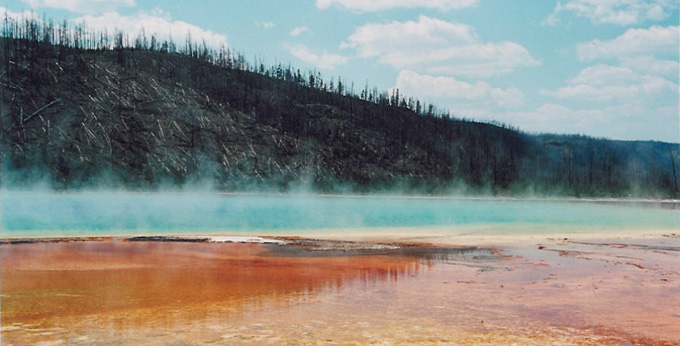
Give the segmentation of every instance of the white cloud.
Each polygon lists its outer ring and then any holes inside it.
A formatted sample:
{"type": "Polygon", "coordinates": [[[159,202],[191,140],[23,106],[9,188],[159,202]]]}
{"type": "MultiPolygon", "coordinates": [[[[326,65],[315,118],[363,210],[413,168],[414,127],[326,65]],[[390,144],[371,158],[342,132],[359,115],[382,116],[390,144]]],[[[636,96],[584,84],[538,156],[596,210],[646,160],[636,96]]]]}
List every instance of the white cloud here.
{"type": "Polygon", "coordinates": [[[88,28],[100,31],[107,30],[110,34],[116,30],[122,31],[133,37],[137,36],[143,29],[147,36],[155,33],[159,40],[164,40],[169,39],[171,35],[174,42],[180,46],[185,42],[187,35],[191,35],[193,42],[200,43],[203,39],[209,46],[216,47],[227,44],[227,36],[216,33],[182,21],[175,21],[171,19],[169,15],[159,10],[150,13],[141,11],[129,16],[122,15],[116,12],[109,12],[96,16],[90,15],[86,15],[74,20],[79,23],[84,23],[88,28]]]}
{"type": "Polygon", "coordinates": [[[677,56],[678,52],[679,26],[670,26],[666,27],[655,26],[645,29],[630,29],[613,40],[607,41],[594,40],[578,46],[578,58],[583,61],[607,58],[610,58],[662,55],[671,54],[677,56]]]}
{"type": "Polygon", "coordinates": [[[575,77],[568,82],[571,84],[587,84],[596,86],[607,85],[612,83],[617,84],[626,84],[639,82],[640,76],[628,68],[616,66],[602,65],[596,65],[594,66],[588,67],[583,70],[575,77]]]}
{"type": "Polygon", "coordinates": [[[655,100],[676,96],[677,100],[678,86],[673,82],[660,76],[642,75],[637,73],[631,69],[626,67],[603,65],[595,65],[584,69],[575,77],[569,80],[565,86],[555,91],[541,90],[542,94],[560,99],[576,99],[584,101],[606,101],[631,102],[637,99],[642,102],[650,103],[655,100]]]}
{"type": "Polygon", "coordinates": [[[481,42],[473,27],[464,24],[449,22],[421,15],[417,21],[394,22],[383,24],[370,23],[357,28],[341,45],[341,48],[354,48],[359,56],[365,58],[377,58],[379,62],[401,69],[409,69],[431,74],[442,74],[475,77],[488,77],[514,71],[518,67],[540,65],[523,46],[513,42],[481,42]]]}
{"type": "Polygon", "coordinates": [[[39,8],[46,8],[44,7],[66,10],[77,13],[88,13],[90,14],[108,12],[120,7],[135,7],[136,4],[135,0],[25,0],[23,1],[34,9],[39,8]]]}
{"type": "Polygon", "coordinates": [[[411,95],[423,100],[436,100],[456,108],[472,106],[493,108],[497,107],[506,108],[520,107],[524,105],[524,95],[519,89],[513,88],[503,89],[499,88],[495,88],[486,82],[480,81],[470,83],[462,81],[449,77],[422,75],[410,70],[402,70],[399,74],[395,87],[400,90],[401,95],[411,95]]]}
{"type": "Polygon", "coordinates": [[[253,24],[255,24],[255,26],[264,28],[265,29],[269,29],[274,27],[275,25],[275,23],[268,21],[270,22],[261,22],[257,21],[253,24]]]}
{"type": "Polygon", "coordinates": [[[678,56],[678,51],[680,47],[680,35],[678,26],[670,26],[666,27],[655,26],[645,29],[630,29],[621,35],[612,40],[606,41],[595,40],[581,44],[577,47],[579,60],[583,61],[604,60],[617,60],[620,65],[631,69],[639,73],[660,76],[672,80],[677,80],[679,71],[678,56]]]}
{"type": "Polygon", "coordinates": [[[562,99],[570,98],[592,101],[613,101],[630,103],[634,100],[651,106],[658,103],[678,102],[678,54],[680,34],[677,26],[660,27],[654,26],[647,29],[630,29],[614,39],[607,41],[595,40],[578,45],[578,56],[581,61],[603,60],[619,64],[598,64],[585,68],[575,77],[567,81],[566,86],[553,91],[543,89],[542,94],[562,99]]]}
{"type": "Polygon", "coordinates": [[[517,114],[519,120],[529,115],[544,119],[545,128],[539,130],[546,131],[550,128],[550,121],[555,121],[552,128],[558,128],[562,131],[623,139],[648,139],[678,142],[678,84],[660,76],[642,74],[624,66],[595,65],[584,69],[575,77],[567,81],[566,85],[556,90],[541,90],[542,94],[568,103],[569,108],[563,107],[560,112],[554,107],[524,114],[517,114]]]}
{"type": "Polygon", "coordinates": [[[295,57],[305,62],[313,65],[321,69],[334,70],[338,64],[339,66],[348,62],[348,57],[341,55],[330,54],[324,51],[320,54],[314,52],[304,45],[292,45],[284,44],[284,47],[295,57]]]}
{"type": "Polygon", "coordinates": [[[305,32],[306,32],[309,30],[308,28],[304,26],[299,26],[301,27],[297,27],[291,30],[289,34],[292,36],[298,36],[305,32]]]}
{"type": "Polygon", "coordinates": [[[559,2],[551,15],[544,22],[550,25],[556,25],[559,21],[558,15],[563,12],[571,12],[580,17],[586,17],[593,23],[598,24],[607,23],[621,25],[632,25],[647,21],[659,21],[667,18],[677,7],[677,0],[570,0],[565,3],[559,2]]]}
{"type": "Polygon", "coordinates": [[[435,9],[442,11],[456,10],[475,6],[480,0],[373,0],[369,1],[363,0],[316,0],[317,7],[323,9],[327,8],[335,4],[346,8],[352,10],[363,12],[368,12],[386,10],[396,8],[426,8],[435,9]]]}
{"type": "Polygon", "coordinates": [[[678,55],[680,35],[678,26],[670,26],[664,27],[654,26],[646,29],[630,29],[621,35],[612,40],[607,41],[595,40],[578,45],[577,49],[579,61],[588,61],[605,59],[616,60],[622,65],[642,73],[664,76],[668,78],[678,78],[678,55]]]}
{"type": "Polygon", "coordinates": [[[558,128],[560,133],[582,134],[601,136],[605,135],[601,130],[612,121],[611,117],[608,113],[598,109],[590,109],[576,110],[560,105],[551,103],[547,103],[540,106],[535,111],[526,111],[510,112],[505,116],[514,120],[513,124],[517,124],[523,130],[536,133],[555,133],[558,128]]]}
{"type": "MultiPolygon", "coordinates": [[[[594,40],[577,46],[579,60],[583,62],[595,61],[594,65],[584,68],[575,76],[566,81],[565,85],[554,90],[542,89],[540,94],[568,103],[569,111],[553,112],[560,115],[557,119],[566,119],[570,117],[583,124],[580,131],[588,134],[601,135],[622,139],[652,139],[678,142],[678,83],[678,43],[679,37],[678,26],[661,27],[655,26],[645,29],[631,29],[609,41],[594,40]],[[586,132],[588,123],[592,126],[592,132],[586,132]],[[593,117],[589,123],[587,117],[593,117]]],[[[548,116],[548,112],[540,109],[530,113],[535,116],[548,116]]],[[[566,130],[577,125],[565,122],[566,130]]]]}
{"type": "Polygon", "coordinates": [[[545,103],[533,111],[519,111],[497,114],[496,119],[519,126],[522,130],[539,133],[560,133],[579,134],[625,140],[661,140],[671,142],[677,142],[679,121],[678,116],[678,106],[669,106],[649,107],[638,104],[617,104],[601,108],[584,107],[576,109],[553,103],[545,103]]]}
{"type": "Polygon", "coordinates": [[[611,119],[604,111],[593,109],[573,110],[564,106],[552,103],[546,103],[533,110],[517,110],[507,111],[476,107],[459,107],[453,110],[454,116],[483,121],[497,121],[515,126],[521,130],[533,133],[554,133],[577,134],[586,134],[596,136],[609,136],[604,129],[604,124],[610,124],[611,119]]]}
{"type": "Polygon", "coordinates": [[[626,66],[636,71],[647,74],[663,76],[678,79],[679,64],[677,59],[659,59],[651,56],[629,57],[620,56],[619,58],[621,65],[626,66]]]}

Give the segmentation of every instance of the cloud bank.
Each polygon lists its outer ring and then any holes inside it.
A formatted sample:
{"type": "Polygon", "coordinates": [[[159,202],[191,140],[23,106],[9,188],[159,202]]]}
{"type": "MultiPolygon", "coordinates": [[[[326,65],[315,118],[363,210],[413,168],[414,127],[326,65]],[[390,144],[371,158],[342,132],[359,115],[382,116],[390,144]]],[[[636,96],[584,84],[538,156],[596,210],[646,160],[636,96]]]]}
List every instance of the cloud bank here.
{"type": "Polygon", "coordinates": [[[370,12],[388,10],[398,8],[426,8],[435,9],[441,11],[458,10],[474,6],[480,1],[478,0],[373,0],[369,1],[361,0],[316,0],[316,6],[321,9],[325,9],[335,5],[351,10],[362,12],[370,12]]]}
{"type": "Polygon", "coordinates": [[[546,24],[555,25],[559,22],[559,14],[566,12],[570,12],[580,17],[584,17],[590,20],[594,24],[614,24],[624,26],[633,25],[649,21],[660,21],[669,17],[670,12],[676,9],[678,4],[676,0],[571,0],[564,3],[559,2],[551,15],[545,20],[546,24]]]}
{"type": "Polygon", "coordinates": [[[340,46],[345,49],[354,49],[360,58],[377,58],[380,63],[386,64],[398,69],[409,69],[423,73],[484,78],[509,73],[520,67],[537,66],[541,64],[521,45],[510,41],[494,42],[483,42],[472,27],[461,23],[449,22],[422,15],[415,21],[380,23],[371,23],[355,28],[353,33],[340,46]]]}
{"type": "Polygon", "coordinates": [[[514,108],[524,106],[524,95],[518,88],[509,88],[505,89],[492,87],[489,83],[481,81],[470,83],[450,77],[438,76],[422,75],[410,70],[404,70],[399,73],[396,86],[402,94],[409,95],[414,95],[423,100],[432,99],[441,101],[454,102],[460,106],[465,107],[473,106],[480,107],[491,107],[514,108]]]}
{"type": "Polygon", "coordinates": [[[218,47],[227,45],[227,36],[213,32],[182,21],[172,20],[169,14],[158,10],[151,12],[140,11],[134,14],[126,16],[115,12],[109,12],[99,15],[86,15],[79,17],[74,21],[85,24],[88,28],[111,33],[118,30],[128,34],[132,37],[135,37],[143,31],[148,36],[155,33],[159,40],[166,40],[171,38],[176,43],[181,44],[190,36],[194,43],[199,43],[205,41],[208,46],[218,47]]]}
{"type": "Polygon", "coordinates": [[[83,13],[92,14],[112,11],[120,7],[135,7],[136,3],[135,0],[24,0],[24,2],[34,9],[46,7],[65,10],[76,13],[83,13]]]}
{"type": "Polygon", "coordinates": [[[339,65],[345,64],[348,62],[349,58],[343,55],[331,54],[325,51],[318,53],[313,51],[303,44],[292,45],[288,44],[284,44],[284,47],[295,57],[318,68],[328,70],[334,70],[339,65]]]}

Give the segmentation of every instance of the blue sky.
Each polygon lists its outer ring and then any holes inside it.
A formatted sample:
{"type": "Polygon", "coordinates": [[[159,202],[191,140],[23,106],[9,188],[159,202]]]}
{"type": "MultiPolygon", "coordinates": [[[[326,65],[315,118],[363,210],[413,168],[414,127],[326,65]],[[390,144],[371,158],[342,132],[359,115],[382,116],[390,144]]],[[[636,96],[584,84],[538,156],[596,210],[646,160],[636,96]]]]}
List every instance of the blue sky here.
{"type": "Polygon", "coordinates": [[[501,121],[532,133],[542,132],[580,134],[626,140],[656,140],[678,142],[680,134],[678,99],[678,4],[676,0],[563,0],[559,1],[487,0],[369,0],[231,1],[61,0],[4,0],[1,10],[13,16],[29,10],[59,21],[86,22],[89,27],[124,30],[136,35],[141,29],[163,36],[171,35],[179,44],[190,31],[193,38],[203,38],[213,46],[227,45],[251,58],[256,56],[270,64],[279,62],[303,69],[318,70],[327,78],[341,76],[346,85],[353,82],[358,90],[367,83],[381,90],[399,88],[401,94],[414,96],[448,110],[458,117],[501,121]]]}

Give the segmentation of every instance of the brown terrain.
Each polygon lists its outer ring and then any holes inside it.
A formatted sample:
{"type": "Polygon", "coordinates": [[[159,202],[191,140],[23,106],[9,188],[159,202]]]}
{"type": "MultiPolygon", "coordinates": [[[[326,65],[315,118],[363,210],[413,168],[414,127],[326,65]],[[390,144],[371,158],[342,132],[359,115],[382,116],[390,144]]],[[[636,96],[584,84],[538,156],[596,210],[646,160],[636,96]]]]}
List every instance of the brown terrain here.
{"type": "Polygon", "coordinates": [[[482,248],[390,243],[386,244],[288,239],[289,245],[190,242],[128,241],[117,238],[54,243],[2,244],[2,345],[234,345],[249,344],[296,345],[537,345],[680,345],[680,285],[677,263],[680,238],[673,236],[647,238],[643,237],[594,241],[547,238],[537,242],[482,248]]]}

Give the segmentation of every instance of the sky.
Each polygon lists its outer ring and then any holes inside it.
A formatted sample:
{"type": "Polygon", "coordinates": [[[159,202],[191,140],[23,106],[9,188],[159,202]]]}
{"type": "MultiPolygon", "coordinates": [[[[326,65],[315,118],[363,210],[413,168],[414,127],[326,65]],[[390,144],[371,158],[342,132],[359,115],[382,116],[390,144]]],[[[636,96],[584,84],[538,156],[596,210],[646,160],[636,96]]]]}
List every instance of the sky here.
{"type": "Polygon", "coordinates": [[[61,21],[65,20],[108,32],[120,30],[136,35],[143,29],[147,34],[153,32],[162,38],[170,36],[180,44],[190,32],[193,40],[203,40],[216,48],[224,45],[244,54],[250,61],[256,58],[270,64],[290,64],[297,69],[321,71],[325,79],[341,77],[345,85],[354,85],[357,91],[368,85],[383,90],[399,89],[401,95],[413,96],[451,112],[455,117],[506,123],[529,133],[578,134],[624,140],[656,140],[676,143],[680,141],[678,0],[296,0],[221,0],[184,1],[110,0],[3,0],[0,10],[11,15],[26,13],[61,21]]]}

